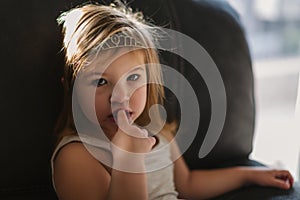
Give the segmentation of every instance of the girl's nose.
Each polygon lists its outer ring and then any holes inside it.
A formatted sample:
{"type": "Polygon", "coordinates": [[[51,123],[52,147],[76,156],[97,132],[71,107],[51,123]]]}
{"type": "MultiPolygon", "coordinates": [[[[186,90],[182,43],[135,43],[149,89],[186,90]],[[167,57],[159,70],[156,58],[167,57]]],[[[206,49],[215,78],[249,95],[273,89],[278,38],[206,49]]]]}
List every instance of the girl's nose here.
{"type": "Polygon", "coordinates": [[[112,92],[110,100],[113,103],[121,103],[128,102],[130,98],[128,89],[120,85],[116,86],[112,92]]]}

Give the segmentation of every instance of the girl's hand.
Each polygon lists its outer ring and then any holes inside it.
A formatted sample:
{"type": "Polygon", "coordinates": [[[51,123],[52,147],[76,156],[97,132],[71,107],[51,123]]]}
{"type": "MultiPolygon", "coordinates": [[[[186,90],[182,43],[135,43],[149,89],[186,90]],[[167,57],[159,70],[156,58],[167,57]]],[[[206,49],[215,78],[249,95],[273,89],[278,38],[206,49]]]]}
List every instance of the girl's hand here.
{"type": "Polygon", "coordinates": [[[275,170],[264,168],[253,168],[252,170],[251,168],[249,175],[249,179],[250,183],[256,184],[262,186],[276,187],[278,188],[285,189],[289,189],[293,186],[294,180],[292,176],[289,171],[285,170],[275,170]]]}
{"type": "Polygon", "coordinates": [[[120,110],[117,115],[117,118],[118,130],[114,136],[111,141],[114,146],[120,150],[122,150],[133,153],[146,153],[150,152],[156,141],[157,140],[153,137],[149,137],[148,132],[148,131],[144,129],[140,129],[139,127],[132,125],[129,122],[125,111],[124,110],[120,110]]]}

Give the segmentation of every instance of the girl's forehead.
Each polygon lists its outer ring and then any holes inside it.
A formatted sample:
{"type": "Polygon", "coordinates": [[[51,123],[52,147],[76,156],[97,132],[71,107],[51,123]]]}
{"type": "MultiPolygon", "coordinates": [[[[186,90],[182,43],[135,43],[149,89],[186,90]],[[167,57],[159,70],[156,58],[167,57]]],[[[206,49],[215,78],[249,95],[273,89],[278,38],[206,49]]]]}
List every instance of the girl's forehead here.
{"type": "Polygon", "coordinates": [[[145,65],[146,63],[146,54],[145,50],[141,49],[121,49],[117,50],[113,49],[115,50],[107,50],[99,52],[97,54],[90,56],[87,63],[84,67],[84,71],[87,73],[93,73],[100,74],[112,67],[117,66],[125,66],[132,65],[133,68],[137,65],[145,65]]]}

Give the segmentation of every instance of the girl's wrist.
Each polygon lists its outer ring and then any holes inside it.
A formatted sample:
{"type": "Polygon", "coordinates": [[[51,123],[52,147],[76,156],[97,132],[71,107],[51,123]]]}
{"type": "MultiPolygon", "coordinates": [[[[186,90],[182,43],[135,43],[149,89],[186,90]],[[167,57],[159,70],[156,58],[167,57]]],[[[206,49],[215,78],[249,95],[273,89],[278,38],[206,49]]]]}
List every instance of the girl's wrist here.
{"type": "Polygon", "coordinates": [[[253,169],[252,169],[249,167],[238,167],[238,169],[240,172],[242,179],[241,178],[242,182],[243,187],[244,186],[248,186],[252,184],[253,184],[253,179],[255,174],[253,173],[253,169]]]}
{"type": "Polygon", "coordinates": [[[145,155],[142,153],[135,153],[126,151],[119,148],[115,148],[112,153],[113,161],[113,163],[112,168],[117,170],[131,173],[144,173],[145,171],[145,162],[144,164],[145,159],[145,155]]]}

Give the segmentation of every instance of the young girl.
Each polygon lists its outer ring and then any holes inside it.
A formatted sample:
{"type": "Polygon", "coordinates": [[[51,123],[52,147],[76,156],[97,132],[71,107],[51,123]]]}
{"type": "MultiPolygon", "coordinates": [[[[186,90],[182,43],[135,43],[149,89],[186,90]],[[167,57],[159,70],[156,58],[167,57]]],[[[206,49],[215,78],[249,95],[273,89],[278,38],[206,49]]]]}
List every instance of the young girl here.
{"type": "Polygon", "coordinates": [[[59,22],[63,25],[64,43],[64,48],[66,55],[66,66],[63,81],[65,93],[65,100],[64,109],[58,121],[56,131],[59,135],[58,144],[52,156],[53,183],[59,199],[68,200],[132,199],[136,200],[149,199],[207,199],[250,184],[288,189],[292,187],[293,179],[290,173],[284,170],[271,170],[266,168],[236,167],[213,170],[189,170],[182,157],[176,144],[168,145],[174,137],[166,124],[161,131],[163,121],[156,106],[163,103],[164,96],[160,66],[154,39],[155,27],[146,24],[140,13],[133,13],[123,5],[115,5],[107,6],[91,4],[75,8],[61,15],[59,22]]]}

